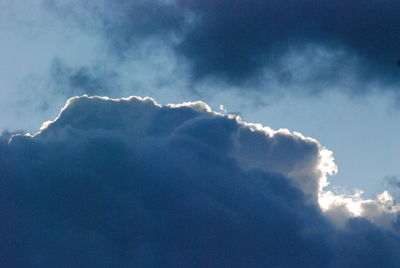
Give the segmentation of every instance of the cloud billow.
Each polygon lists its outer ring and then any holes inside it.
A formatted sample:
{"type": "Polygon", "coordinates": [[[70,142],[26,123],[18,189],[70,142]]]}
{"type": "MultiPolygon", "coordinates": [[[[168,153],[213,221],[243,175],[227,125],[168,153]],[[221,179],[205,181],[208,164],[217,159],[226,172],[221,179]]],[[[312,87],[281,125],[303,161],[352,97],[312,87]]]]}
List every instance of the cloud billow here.
{"type": "Polygon", "coordinates": [[[400,240],[394,227],[383,227],[366,217],[349,218],[343,226],[337,227],[320,209],[316,201],[328,174],[336,170],[331,155],[317,141],[286,130],[275,131],[265,127],[244,122],[236,116],[214,113],[206,104],[199,102],[162,106],[150,99],[133,97],[122,99],[83,96],[70,99],[56,119],[45,123],[36,135],[14,135],[9,142],[3,138],[0,147],[1,193],[0,198],[2,263],[14,267],[303,267],[372,267],[382,261],[386,267],[395,267],[399,261],[400,240]]]}

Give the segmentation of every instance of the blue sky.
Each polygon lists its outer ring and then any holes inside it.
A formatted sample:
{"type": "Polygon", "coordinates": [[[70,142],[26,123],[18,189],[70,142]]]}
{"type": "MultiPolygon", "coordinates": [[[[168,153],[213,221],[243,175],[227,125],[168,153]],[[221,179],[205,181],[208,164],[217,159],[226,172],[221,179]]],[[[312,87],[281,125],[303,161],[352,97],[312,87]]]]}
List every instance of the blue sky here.
{"type": "MultiPolygon", "coordinates": [[[[32,241],[39,241],[44,247],[37,251],[33,246],[6,256],[7,261],[20,257],[17,267],[35,264],[41,267],[73,264],[65,254],[69,245],[85,242],[78,254],[91,254],[94,244],[105,256],[82,265],[114,264],[153,267],[166,260],[170,267],[192,263],[192,267],[225,267],[255,258],[254,264],[297,267],[303,258],[303,267],[319,267],[324,259],[329,259],[331,267],[373,265],[384,257],[388,268],[397,262],[399,221],[398,190],[400,134],[399,100],[400,66],[399,3],[392,1],[297,0],[273,1],[184,0],[100,1],[16,1],[2,0],[0,6],[0,131],[35,134],[44,122],[59,117],[35,136],[16,136],[6,145],[7,132],[0,140],[0,170],[6,170],[4,192],[10,191],[16,195],[2,202],[7,209],[15,207],[17,216],[23,214],[33,231],[14,243],[17,248],[32,241]],[[221,259],[213,255],[202,243],[211,243],[210,250],[231,256],[242,251],[241,247],[226,251],[215,242],[242,228],[244,236],[259,232],[263,238],[246,241],[239,233],[226,243],[262,244],[261,248],[244,251],[243,258],[221,259]],[[275,231],[282,235],[293,227],[293,262],[286,256],[280,256],[266,240],[275,231]],[[352,240],[368,244],[358,252],[360,257],[375,254],[371,259],[353,260],[339,248],[355,249],[352,240]],[[182,218],[193,224],[181,233],[173,231],[179,220],[174,216],[176,211],[182,211],[182,218]],[[124,240],[125,230],[131,235],[143,232],[143,244],[134,245],[124,240]],[[284,228],[260,212],[266,210],[280,212],[278,221],[288,221],[284,228]],[[114,205],[122,220],[102,225],[104,219],[110,219],[114,205]],[[245,210],[255,213],[253,229],[232,215],[240,215],[245,221],[253,219],[245,210]],[[134,230],[125,226],[136,216],[144,218],[134,230]],[[70,192],[74,199],[66,201],[51,194],[51,188],[62,196],[70,192]],[[168,231],[185,239],[168,242],[168,231]],[[316,252],[310,256],[300,249],[307,244],[316,252]],[[114,98],[70,98],[85,94],[114,98]],[[183,245],[196,243],[192,253],[185,252],[183,245]],[[322,228],[302,238],[302,233],[314,229],[316,224],[322,228]],[[58,178],[68,178],[66,183],[42,175],[48,173],[58,178]],[[151,97],[158,103],[148,99],[122,99],[130,96],[151,97]],[[96,208],[104,199],[110,198],[104,210],[96,208]],[[212,238],[208,241],[193,235],[196,231],[212,238]],[[46,229],[46,219],[56,224],[52,230],[46,229]],[[62,232],[70,233],[71,239],[60,239],[62,232]],[[164,208],[157,198],[158,194],[167,201],[164,208]],[[157,232],[167,240],[153,241],[157,232]],[[362,238],[368,234],[375,238],[367,243],[362,238]],[[39,216],[25,216],[29,210],[36,211],[39,216]],[[222,233],[209,233],[204,226],[217,230],[222,233]],[[51,254],[60,254],[63,258],[54,261],[51,254]],[[131,207],[130,194],[139,205],[131,207]],[[81,209],[76,204],[87,201],[87,207],[81,209]],[[80,174],[86,174],[88,181],[82,183],[80,174]],[[210,179],[199,185],[197,180],[206,177],[210,179]],[[62,212],[79,213],[69,218],[62,212]],[[268,222],[272,229],[265,230],[261,227],[268,222]],[[93,202],[81,199],[87,193],[93,202]],[[199,209],[199,214],[191,215],[191,209],[199,209]],[[92,211],[95,221],[85,217],[92,211]],[[209,261],[200,258],[201,254],[209,255],[209,261]],[[163,171],[171,181],[164,183],[163,171]],[[339,169],[335,176],[333,159],[339,169]],[[128,183],[129,171],[135,180],[128,183]],[[327,176],[330,185],[322,188],[327,176]],[[19,204],[32,201],[32,207],[19,204]],[[144,228],[148,224],[154,224],[154,229],[144,228]],[[122,230],[114,236],[110,230],[122,230]],[[128,190],[139,185],[140,191],[128,190]],[[361,198],[356,189],[365,191],[361,198]],[[82,190],[73,188],[81,182],[82,190]],[[170,159],[164,164],[163,154],[170,159]],[[164,225],[157,223],[157,214],[164,225]],[[52,253],[51,243],[57,245],[52,253]],[[38,188],[31,185],[36,179],[38,188]],[[392,251],[381,250],[390,246],[392,251]],[[101,228],[91,226],[97,222],[101,228]]],[[[24,229],[24,224],[8,225],[3,227],[12,234],[24,229]]],[[[279,241],[277,248],[284,251],[285,242],[279,241]]]]}

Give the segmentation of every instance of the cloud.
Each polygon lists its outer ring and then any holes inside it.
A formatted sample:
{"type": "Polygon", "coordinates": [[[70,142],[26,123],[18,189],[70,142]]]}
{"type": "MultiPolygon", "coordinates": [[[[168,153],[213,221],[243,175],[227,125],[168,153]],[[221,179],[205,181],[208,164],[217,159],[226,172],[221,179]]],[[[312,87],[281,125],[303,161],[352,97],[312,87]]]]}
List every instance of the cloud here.
{"type": "Polygon", "coordinates": [[[168,41],[175,31],[181,28],[184,18],[179,9],[174,2],[164,1],[149,1],[145,0],[141,1],[118,1],[114,2],[105,0],[94,2],[82,3],[78,1],[72,1],[58,2],[49,0],[44,2],[44,6],[48,9],[64,15],[65,19],[73,24],[82,26],[87,31],[93,33],[101,32],[113,48],[112,52],[120,56],[124,56],[126,51],[133,48],[142,41],[156,36],[161,37],[168,41]]]}
{"type": "Polygon", "coordinates": [[[396,30],[399,26],[396,13],[400,10],[400,5],[392,1],[372,1],[365,5],[360,1],[354,1],[350,4],[345,1],[299,1],[287,0],[262,2],[258,1],[203,1],[199,3],[195,1],[184,1],[200,18],[198,23],[183,42],[181,46],[185,55],[194,60],[195,68],[199,73],[210,74],[214,72],[219,72],[230,77],[246,78],[261,70],[266,66],[273,64],[288,51],[311,44],[322,46],[332,51],[343,49],[348,58],[341,57],[341,62],[335,62],[334,66],[340,71],[349,64],[354,56],[359,59],[360,63],[357,67],[365,80],[368,74],[377,75],[379,79],[388,80],[393,79],[398,81],[398,71],[395,63],[399,55],[398,48],[400,40],[396,30]]]}
{"type": "Polygon", "coordinates": [[[400,26],[397,14],[400,9],[400,4],[394,1],[371,1],[366,4],[362,1],[324,0],[245,1],[209,0],[199,2],[190,0],[172,1],[103,1],[82,4],[72,1],[61,4],[48,0],[48,6],[53,10],[77,21],[89,31],[99,33],[109,44],[112,51],[119,55],[127,55],[144,40],[153,39],[162,40],[161,44],[174,47],[177,57],[186,59],[191,67],[192,81],[198,82],[207,79],[214,79],[247,88],[293,87],[300,84],[310,90],[325,90],[340,86],[352,92],[361,93],[378,85],[396,92],[400,71],[396,63],[399,57],[400,37],[397,33],[400,26]]]}
{"type": "Polygon", "coordinates": [[[331,153],[315,140],[287,130],[274,130],[260,125],[243,122],[238,116],[215,113],[203,101],[163,106],[148,98],[131,97],[122,99],[83,96],[71,98],[54,121],[45,122],[37,134],[14,135],[8,143],[6,137],[0,140],[0,168],[2,176],[0,191],[1,235],[0,257],[3,264],[15,267],[258,267],[373,267],[379,261],[389,268],[398,265],[400,244],[393,220],[389,226],[380,226],[362,213],[356,217],[350,213],[342,226],[336,226],[319,207],[318,200],[328,175],[334,173],[336,169],[331,153]]]}
{"type": "Polygon", "coordinates": [[[105,64],[98,64],[90,68],[86,67],[73,68],[68,66],[59,59],[54,59],[50,68],[50,76],[54,84],[58,86],[57,90],[61,91],[62,94],[68,97],[85,94],[97,94],[106,95],[110,93],[111,89],[113,89],[117,86],[118,74],[111,70],[107,70],[105,64]]]}

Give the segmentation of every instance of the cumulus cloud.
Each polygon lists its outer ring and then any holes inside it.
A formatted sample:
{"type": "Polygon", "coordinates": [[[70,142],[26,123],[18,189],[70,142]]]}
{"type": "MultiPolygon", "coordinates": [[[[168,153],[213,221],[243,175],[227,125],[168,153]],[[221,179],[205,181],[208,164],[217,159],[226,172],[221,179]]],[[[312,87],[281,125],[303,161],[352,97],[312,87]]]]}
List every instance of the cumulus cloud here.
{"type": "MultiPolygon", "coordinates": [[[[193,102],[174,105],[161,106],[152,99],[133,97],[117,99],[81,96],[70,99],[55,120],[46,122],[37,134],[13,135],[8,141],[5,136],[0,141],[0,212],[2,216],[0,232],[2,263],[12,267],[288,267],[376,267],[379,263],[385,267],[395,267],[399,262],[400,242],[396,227],[396,212],[384,212],[395,216],[387,225],[376,224],[365,212],[373,213],[373,209],[362,209],[358,215],[349,214],[339,227],[325,212],[340,207],[332,204],[321,211],[319,201],[329,174],[337,171],[331,153],[315,140],[287,130],[276,130],[242,121],[238,116],[213,112],[204,102],[193,102]]],[[[391,203],[389,194],[381,198],[385,204],[391,203]]]]}
{"type": "Polygon", "coordinates": [[[397,32],[400,27],[398,16],[400,5],[395,1],[370,1],[366,4],[362,1],[325,0],[243,1],[212,0],[202,1],[185,0],[167,1],[111,1],[103,0],[84,4],[74,1],[59,3],[55,1],[47,1],[47,6],[68,18],[72,18],[89,31],[101,34],[116,54],[126,56],[129,51],[134,50],[141,41],[149,39],[162,40],[164,45],[172,46],[179,57],[183,57],[190,63],[193,82],[209,78],[225,81],[230,84],[253,85],[269,88],[265,83],[272,80],[281,85],[296,85],[300,83],[320,90],[333,87],[339,83],[360,93],[367,89],[369,84],[378,83],[394,90],[399,80],[399,69],[396,63],[399,57],[400,37],[397,32]]]}

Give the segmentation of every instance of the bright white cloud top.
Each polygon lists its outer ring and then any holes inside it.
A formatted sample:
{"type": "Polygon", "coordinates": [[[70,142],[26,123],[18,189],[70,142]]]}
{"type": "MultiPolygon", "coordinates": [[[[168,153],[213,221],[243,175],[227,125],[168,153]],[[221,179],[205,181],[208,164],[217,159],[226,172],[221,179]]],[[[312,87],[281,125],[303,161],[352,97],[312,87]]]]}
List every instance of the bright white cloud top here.
{"type": "Polygon", "coordinates": [[[386,190],[375,200],[363,200],[359,194],[346,195],[324,190],[330,176],[337,171],[331,152],[315,140],[285,129],[275,130],[260,125],[245,122],[238,116],[214,112],[203,101],[161,106],[150,98],[131,97],[119,99],[83,96],[70,99],[55,120],[44,123],[39,132],[33,135],[15,135],[0,147],[0,167],[2,171],[0,208],[4,219],[1,223],[1,259],[11,266],[20,267],[304,267],[395,267],[399,262],[400,241],[398,215],[399,208],[386,190]]]}

